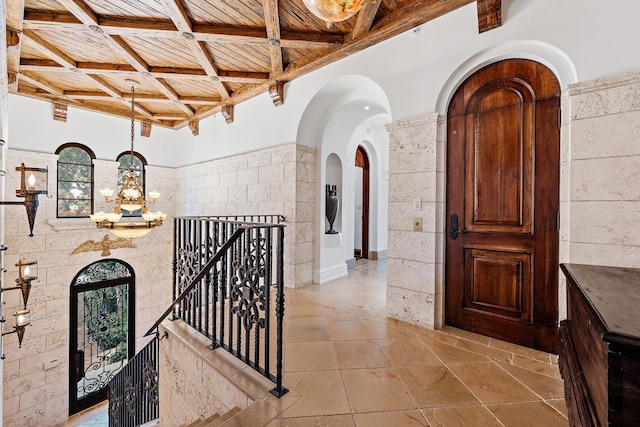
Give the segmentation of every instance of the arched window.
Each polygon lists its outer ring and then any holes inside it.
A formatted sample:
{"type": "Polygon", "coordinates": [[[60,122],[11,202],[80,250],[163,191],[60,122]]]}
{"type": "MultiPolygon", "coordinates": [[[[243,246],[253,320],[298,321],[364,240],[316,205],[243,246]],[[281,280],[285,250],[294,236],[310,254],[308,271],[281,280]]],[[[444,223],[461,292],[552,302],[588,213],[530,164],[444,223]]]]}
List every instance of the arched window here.
{"type": "MultiPolygon", "coordinates": [[[[122,186],[125,181],[124,175],[133,167],[139,178],[139,182],[142,186],[143,194],[146,194],[146,177],[145,170],[147,163],[146,159],[140,154],[136,152],[127,151],[120,154],[116,159],[119,163],[118,170],[118,187],[116,193],[119,194],[122,189],[122,186]]],[[[141,216],[141,210],[138,210],[131,213],[125,210],[122,211],[123,216],[141,216]]]]}
{"type": "Polygon", "coordinates": [[[87,217],[93,213],[93,189],[94,177],[93,160],[96,156],[90,148],[78,143],[67,143],[60,146],[55,152],[58,156],[57,171],[57,217],[61,218],[76,217],[87,217]]]}

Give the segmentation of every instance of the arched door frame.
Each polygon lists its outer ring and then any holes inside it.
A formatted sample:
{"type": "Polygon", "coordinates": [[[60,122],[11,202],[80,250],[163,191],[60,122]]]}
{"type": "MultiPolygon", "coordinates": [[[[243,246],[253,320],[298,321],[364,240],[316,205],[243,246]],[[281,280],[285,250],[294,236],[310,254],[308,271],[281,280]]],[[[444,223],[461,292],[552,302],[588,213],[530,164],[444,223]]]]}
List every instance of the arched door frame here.
{"type": "MultiPolygon", "coordinates": [[[[69,415],[74,414],[92,406],[106,399],[106,380],[101,388],[97,391],[89,393],[85,399],[77,400],[78,378],[86,372],[79,372],[78,348],[78,297],[80,293],[123,285],[127,285],[127,361],[135,355],[135,273],[132,267],[126,262],[116,259],[104,259],[92,263],[80,269],[70,284],[70,312],[69,367],[69,415]],[[106,274],[98,280],[85,283],[78,283],[81,275],[102,263],[115,262],[122,266],[124,270],[123,274],[110,277],[106,274]]],[[[89,364],[96,368],[101,365],[89,364]]],[[[126,359],[121,365],[126,364],[126,359]]]]}
{"type": "MultiPolygon", "coordinates": [[[[369,220],[370,198],[370,164],[367,152],[361,144],[356,149],[355,166],[363,168],[362,189],[362,212],[361,235],[361,249],[360,258],[369,259],[369,220]]],[[[355,210],[357,211],[357,206],[355,210]]]]}

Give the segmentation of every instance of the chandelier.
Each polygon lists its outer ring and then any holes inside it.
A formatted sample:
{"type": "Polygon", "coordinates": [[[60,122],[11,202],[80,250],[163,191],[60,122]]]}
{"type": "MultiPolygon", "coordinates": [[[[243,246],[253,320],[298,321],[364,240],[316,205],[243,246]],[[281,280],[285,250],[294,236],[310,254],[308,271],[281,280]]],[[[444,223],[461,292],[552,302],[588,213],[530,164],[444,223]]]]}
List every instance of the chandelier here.
{"type": "Polygon", "coordinates": [[[109,199],[115,191],[107,188],[100,190],[100,194],[104,197],[106,202],[115,205],[109,213],[100,212],[89,216],[95,222],[98,228],[105,228],[118,237],[130,239],[141,237],[149,233],[153,228],[161,226],[167,215],[161,212],[150,212],[148,206],[155,203],[160,196],[159,192],[149,191],[149,200],[145,197],[143,186],[139,181],[140,173],[136,168],[133,161],[134,157],[134,114],[135,88],[140,85],[137,81],[127,79],[126,83],[131,87],[131,139],[130,162],[128,170],[124,175],[124,182],[119,183],[119,190],[114,200],[109,199]],[[123,210],[131,213],[140,210],[143,221],[121,221],[123,210]]]}
{"type": "Polygon", "coordinates": [[[360,10],[365,1],[366,0],[303,0],[304,4],[312,13],[326,22],[329,29],[334,22],[343,21],[351,17],[360,10]]]}

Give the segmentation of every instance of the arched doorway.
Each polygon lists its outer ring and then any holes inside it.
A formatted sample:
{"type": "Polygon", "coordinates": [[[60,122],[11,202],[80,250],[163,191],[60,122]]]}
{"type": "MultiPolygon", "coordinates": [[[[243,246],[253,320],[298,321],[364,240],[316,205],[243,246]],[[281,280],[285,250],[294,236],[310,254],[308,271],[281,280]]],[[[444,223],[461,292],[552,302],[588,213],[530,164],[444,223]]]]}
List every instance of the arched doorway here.
{"type": "Polygon", "coordinates": [[[559,240],[557,217],[559,210],[559,104],[560,88],[557,78],[546,66],[532,60],[512,59],[489,65],[470,76],[456,91],[449,105],[447,127],[447,236],[445,270],[445,322],[453,326],[549,352],[556,352],[558,294],[558,252],[559,240]]]}
{"type": "Polygon", "coordinates": [[[69,386],[69,415],[74,414],[106,399],[106,386],[112,377],[124,367],[135,351],[135,278],[133,270],[127,263],[114,259],[96,261],[80,270],[71,283],[70,302],[69,386]]]}
{"type": "Polygon", "coordinates": [[[361,145],[356,148],[355,165],[355,181],[354,192],[355,198],[354,221],[354,257],[368,259],[369,247],[369,201],[370,175],[369,158],[364,148],[361,145]]]}

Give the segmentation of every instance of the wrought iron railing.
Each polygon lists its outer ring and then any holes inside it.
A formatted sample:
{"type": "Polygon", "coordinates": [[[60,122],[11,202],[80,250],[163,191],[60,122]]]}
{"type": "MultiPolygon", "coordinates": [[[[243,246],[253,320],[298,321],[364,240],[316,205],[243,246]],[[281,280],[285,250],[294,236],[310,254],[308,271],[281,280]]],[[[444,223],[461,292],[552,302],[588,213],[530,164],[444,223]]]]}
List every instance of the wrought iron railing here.
{"type": "Polygon", "coordinates": [[[141,351],[136,354],[114,378],[108,383],[109,413],[109,427],[135,427],[159,418],[159,366],[158,337],[154,337],[141,351]]]}
{"type": "Polygon", "coordinates": [[[289,390],[282,385],[283,347],[284,285],[283,277],[284,257],[284,217],[277,215],[244,215],[219,217],[180,217],[174,219],[174,277],[173,302],[144,336],[157,335],[109,382],[109,427],[136,426],[157,419],[159,415],[158,376],[159,343],[158,326],[168,315],[173,314],[173,320],[181,319],[212,340],[211,350],[220,346],[277,384],[270,392],[279,398],[289,390]]]}
{"type": "Polygon", "coordinates": [[[263,375],[277,384],[271,393],[279,397],[288,391],[282,384],[282,361],[284,298],[283,260],[284,248],[284,225],[279,223],[285,219],[278,215],[266,215],[258,216],[244,215],[229,217],[180,217],[174,219],[174,302],[166,314],[173,312],[173,319],[181,319],[212,341],[210,348],[223,348],[263,375]],[[241,222],[249,220],[267,222],[241,222]]]}

